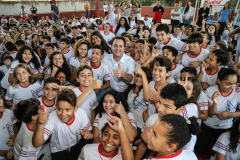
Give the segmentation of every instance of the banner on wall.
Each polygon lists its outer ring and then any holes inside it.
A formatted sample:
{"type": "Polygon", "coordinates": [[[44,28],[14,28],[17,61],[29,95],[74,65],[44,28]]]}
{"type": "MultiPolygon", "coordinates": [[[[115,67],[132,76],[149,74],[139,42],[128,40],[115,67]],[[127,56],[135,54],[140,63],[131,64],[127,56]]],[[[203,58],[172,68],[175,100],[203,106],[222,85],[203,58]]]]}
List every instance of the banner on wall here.
{"type": "Polygon", "coordinates": [[[201,0],[201,7],[203,7],[204,2],[207,1],[208,2],[208,6],[210,9],[210,15],[213,15],[215,11],[216,12],[220,12],[221,9],[223,9],[224,4],[229,1],[231,0],[201,0]]]}

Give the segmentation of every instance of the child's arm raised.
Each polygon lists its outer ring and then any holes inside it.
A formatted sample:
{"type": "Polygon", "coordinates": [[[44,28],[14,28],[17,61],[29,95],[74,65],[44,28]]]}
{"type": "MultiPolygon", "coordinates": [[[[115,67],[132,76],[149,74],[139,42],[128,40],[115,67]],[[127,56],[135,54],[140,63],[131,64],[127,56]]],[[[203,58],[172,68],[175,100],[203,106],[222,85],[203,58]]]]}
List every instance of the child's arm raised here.
{"type": "Polygon", "coordinates": [[[132,149],[127,135],[123,125],[122,120],[114,116],[108,115],[112,118],[107,120],[111,121],[107,123],[109,124],[109,126],[114,130],[118,132],[120,136],[121,147],[122,151],[122,159],[127,160],[133,160],[134,158],[132,149]]]}
{"type": "Polygon", "coordinates": [[[213,103],[210,103],[209,101],[209,109],[208,116],[211,117],[216,113],[217,105],[219,101],[219,97],[220,93],[218,91],[214,92],[214,93],[212,97],[213,103]]]}
{"type": "Polygon", "coordinates": [[[37,148],[41,146],[45,143],[44,134],[44,125],[48,119],[49,115],[48,115],[46,107],[44,105],[44,110],[43,112],[39,114],[39,117],[38,124],[33,136],[32,141],[33,146],[37,148]]]}

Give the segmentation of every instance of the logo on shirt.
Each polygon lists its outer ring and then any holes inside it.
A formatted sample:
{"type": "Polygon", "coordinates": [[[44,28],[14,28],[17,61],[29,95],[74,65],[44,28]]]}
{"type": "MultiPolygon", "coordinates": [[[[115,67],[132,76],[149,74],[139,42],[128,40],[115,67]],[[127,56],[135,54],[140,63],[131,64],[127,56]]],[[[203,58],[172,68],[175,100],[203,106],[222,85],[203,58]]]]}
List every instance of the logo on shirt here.
{"type": "Polygon", "coordinates": [[[32,98],[37,98],[37,95],[35,91],[33,90],[31,90],[32,96],[32,98]]]}
{"type": "Polygon", "coordinates": [[[230,112],[231,111],[236,111],[237,107],[237,105],[238,104],[234,105],[228,100],[227,99],[227,104],[226,111],[230,112]]]}
{"type": "Polygon", "coordinates": [[[14,133],[13,126],[8,124],[6,124],[6,127],[10,136],[14,135],[14,133]]]}

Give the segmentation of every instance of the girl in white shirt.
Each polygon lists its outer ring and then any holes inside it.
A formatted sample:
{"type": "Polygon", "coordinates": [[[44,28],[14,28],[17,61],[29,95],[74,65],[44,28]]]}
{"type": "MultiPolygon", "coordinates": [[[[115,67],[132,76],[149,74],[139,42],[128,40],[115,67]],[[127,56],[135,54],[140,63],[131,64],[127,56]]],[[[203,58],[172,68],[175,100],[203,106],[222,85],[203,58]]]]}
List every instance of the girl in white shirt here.
{"type": "Polygon", "coordinates": [[[190,5],[192,4],[190,0],[189,0],[184,9],[183,16],[183,23],[186,24],[190,25],[191,24],[194,12],[194,8],[190,5]]]}
{"type": "Polygon", "coordinates": [[[106,2],[104,2],[103,9],[104,7],[105,18],[108,14],[108,6],[106,2]]]}
{"type": "Polygon", "coordinates": [[[114,33],[116,36],[121,36],[122,33],[126,33],[130,28],[129,24],[128,23],[126,18],[125,17],[121,17],[118,24],[117,23],[116,29],[114,33]]]}
{"type": "Polygon", "coordinates": [[[134,9],[135,17],[137,17],[137,20],[141,20],[141,9],[142,11],[141,6],[139,2],[136,2],[136,7],[134,9]]]}

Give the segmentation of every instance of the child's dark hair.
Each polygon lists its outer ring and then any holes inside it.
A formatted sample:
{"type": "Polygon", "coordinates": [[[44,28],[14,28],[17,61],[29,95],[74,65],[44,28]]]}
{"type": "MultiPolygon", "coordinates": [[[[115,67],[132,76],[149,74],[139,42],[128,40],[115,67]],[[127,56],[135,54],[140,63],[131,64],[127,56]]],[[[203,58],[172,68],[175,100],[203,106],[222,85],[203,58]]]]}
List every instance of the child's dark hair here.
{"type": "Polygon", "coordinates": [[[239,143],[239,137],[240,133],[239,130],[240,118],[238,118],[237,121],[234,122],[232,127],[230,131],[230,138],[229,151],[233,153],[236,153],[236,150],[239,143]]]}
{"type": "Polygon", "coordinates": [[[228,61],[228,54],[224,51],[221,49],[217,49],[215,50],[214,50],[210,53],[214,53],[217,58],[217,63],[221,62],[221,65],[227,65],[228,61]]]}
{"type": "Polygon", "coordinates": [[[201,88],[202,89],[200,81],[195,77],[188,77],[188,81],[191,82],[192,82],[193,86],[193,90],[192,95],[193,93],[192,98],[191,96],[188,100],[188,103],[195,103],[197,106],[197,101],[201,92],[201,88]]]}
{"type": "Polygon", "coordinates": [[[16,41],[15,44],[20,47],[21,46],[22,46],[26,45],[26,41],[24,40],[23,40],[20,39],[16,41]]]}
{"type": "Polygon", "coordinates": [[[202,44],[203,40],[203,38],[201,34],[196,32],[194,33],[193,33],[187,38],[187,42],[190,43],[196,43],[196,42],[200,44],[202,44]]]}
{"type": "Polygon", "coordinates": [[[218,73],[218,78],[217,76],[218,80],[222,81],[228,79],[229,76],[234,75],[237,77],[237,76],[236,72],[232,69],[226,68],[221,68],[221,69],[218,73]]]}
{"type": "Polygon", "coordinates": [[[160,31],[164,31],[167,35],[169,32],[169,28],[167,24],[161,24],[157,26],[156,31],[156,32],[160,31]]]}
{"type": "Polygon", "coordinates": [[[66,43],[67,45],[70,44],[70,40],[69,39],[65,37],[66,38],[62,38],[58,41],[66,43]]]}
{"type": "Polygon", "coordinates": [[[76,73],[77,71],[77,77],[79,77],[80,72],[84,70],[85,69],[89,69],[92,73],[93,76],[92,68],[88,65],[80,65],[77,69],[76,73]]]}
{"type": "Polygon", "coordinates": [[[171,83],[173,84],[169,84],[164,87],[160,93],[160,96],[164,99],[166,99],[174,101],[174,105],[176,106],[176,109],[180,108],[182,106],[186,105],[188,100],[187,95],[187,93],[185,89],[182,85],[175,83],[171,83]]]}
{"type": "Polygon", "coordinates": [[[61,85],[60,79],[59,81],[58,79],[54,77],[50,77],[44,80],[44,87],[45,87],[47,83],[56,83],[57,85],[61,85]]]}
{"type": "MultiPolygon", "coordinates": [[[[112,95],[114,99],[116,104],[119,104],[121,101],[121,105],[122,104],[124,108],[127,113],[129,112],[129,106],[125,97],[120,93],[114,90],[112,90],[108,92],[104,94],[104,95],[100,101],[98,107],[98,112],[101,119],[103,113],[105,113],[105,111],[103,107],[103,102],[106,95],[112,95]]],[[[120,117],[120,115],[116,113],[116,116],[119,117],[120,117]]]]}
{"type": "Polygon", "coordinates": [[[129,40],[132,41],[133,37],[129,34],[126,33],[121,36],[126,37],[128,37],[129,40]]]}
{"type": "Polygon", "coordinates": [[[46,47],[52,47],[54,50],[55,47],[53,43],[48,43],[47,42],[46,47]]]}
{"type": "Polygon", "coordinates": [[[177,144],[177,146],[175,152],[179,151],[181,149],[189,142],[191,138],[191,134],[196,135],[198,135],[199,134],[201,130],[197,121],[197,118],[195,117],[191,117],[187,120],[181,116],[180,115],[172,114],[169,114],[165,115],[159,119],[162,122],[164,122],[169,126],[168,133],[166,133],[167,139],[168,139],[168,143],[173,143],[177,144]]]}
{"type": "Polygon", "coordinates": [[[40,103],[38,99],[34,98],[30,98],[30,99],[23,100],[18,103],[17,104],[15,109],[14,110],[14,114],[18,120],[26,123],[30,123],[32,120],[32,116],[34,116],[38,114],[38,111],[40,103]]]}
{"type": "Polygon", "coordinates": [[[66,80],[69,81],[71,76],[71,72],[68,72],[66,69],[62,68],[58,68],[58,72],[57,70],[55,77],[57,78],[57,77],[60,72],[64,73],[66,77],[66,80]]]}
{"type": "Polygon", "coordinates": [[[219,46],[220,50],[221,49],[225,52],[226,52],[227,54],[228,50],[224,42],[220,41],[215,43],[219,46]]]}
{"type": "Polygon", "coordinates": [[[13,42],[9,41],[5,43],[5,48],[9,51],[16,51],[16,46],[13,42]]]}
{"type": "Polygon", "coordinates": [[[154,45],[157,43],[157,39],[154,37],[150,37],[149,39],[148,37],[148,42],[154,45]]]}
{"type": "Polygon", "coordinates": [[[105,123],[102,129],[101,130],[102,135],[103,134],[106,128],[109,127],[111,128],[108,123],[105,123]]]}
{"type": "Polygon", "coordinates": [[[72,90],[68,89],[65,89],[67,90],[63,90],[58,96],[57,99],[57,103],[61,101],[65,101],[69,103],[70,104],[75,108],[76,104],[77,98],[75,94],[72,90]]]}
{"type": "Polygon", "coordinates": [[[3,62],[4,61],[8,59],[12,62],[13,61],[13,57],[9,55],[8,55],[4,56],[3,62]]]}
{"type": "Polygon", "coordinates": [[[157,56],[157,58],[156,56],[154,60],[151,64],[151,68],[155,67],[154,66],[154,65],[158,66],[165,67],[167,72],[171,71],[172,67],[172,63],[170,59],[164,56],[157,56]]]}
{"type": "Polygon", "coordinates": [[[102,55],[103,55],[103,47],[99,45],[94,45],[93,44],[92,49],[99,49],[100,50],[102,55]]]}
{"type": "Polygon", "coordinates": [[[101,44],[100,44],[103,48],[103,50],[107,52],[109,54],[113,53],[111,51],[111,49],[103,37],[100,32],[96,30],[97,31],[93,31],[91,34],[91,41],[93,45],[92,38],[92,36],[96,36],[100,38],[101,40],[101,44]]]}
{"type": "Polygon", "coordinates": [[[167,49],[173,54],[171,55],[176,57],[178,54],[178,53],[177,49],[171,46],[167,45],[166,45],[161,49],[163,50],[167,49]]]}
{"type": "Polygon", "coordinates": [[[45,39],[50,42],[51,42],[51,37],[49,35],[45,35],[44,37],[43,35],[43,39],[45,39]]]}
{"type": "Polygon", "coordinates": [[[199,32],[206,35],[206,39],[210,40],[210,34],[209,33],[205,31],[203,31],[199,32]]]}
{"type": "Polygon", "coordinates": [[[32,59],[29,61],[33,63],[35,68],[37,69],[40,68],[40,63],[34,52],[32,48],[26,45],[25,45],[21,47],[18,52],[15,59],[20,61],[18,62],[21,63],[26,63],[22,58],[22,53],[23,55],[25,50],[29,50],[32,55],[32,59]]]}
{"type": "Polygon", "coordinates": [[[197,72],[195,68],[189,67],[185,67],[180,71],[181,73],[186,72],[195,77],[197,77],[197,72]]]}

